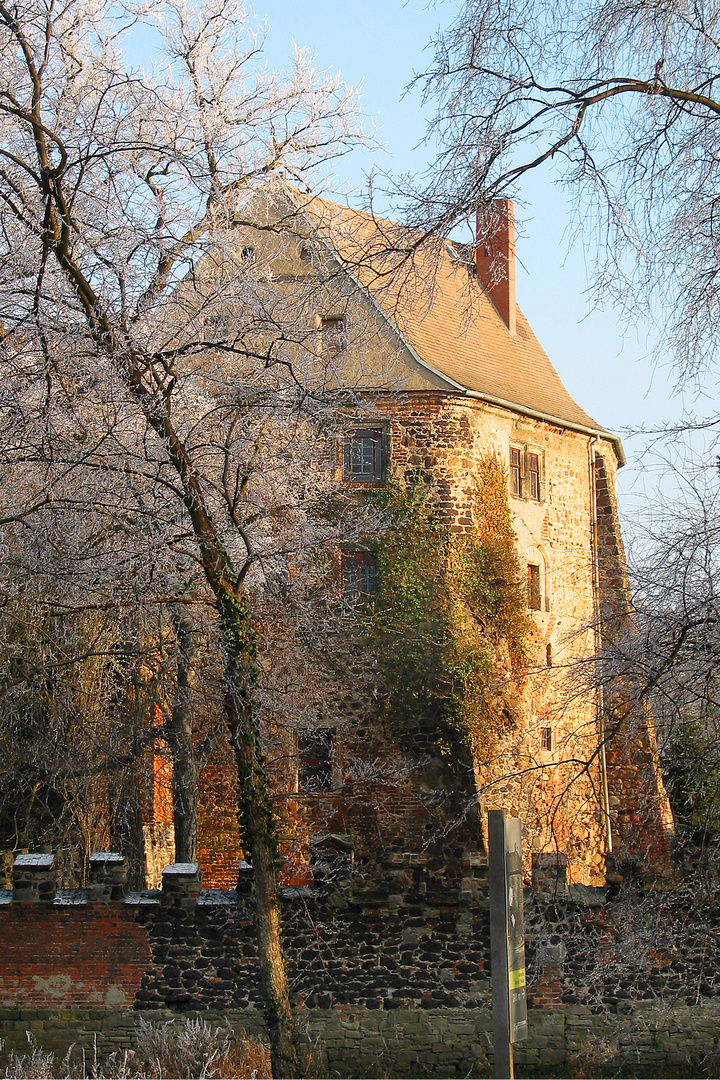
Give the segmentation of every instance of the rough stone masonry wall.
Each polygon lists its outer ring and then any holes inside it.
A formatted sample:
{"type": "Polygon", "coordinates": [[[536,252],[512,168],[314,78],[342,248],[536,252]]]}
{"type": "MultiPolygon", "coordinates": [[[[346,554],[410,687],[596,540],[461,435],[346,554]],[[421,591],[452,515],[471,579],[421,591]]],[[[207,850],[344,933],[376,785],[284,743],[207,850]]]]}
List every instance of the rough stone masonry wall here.
{"type": "MultiPolygon", "coordinates": [[[[446,519],[458,532],[472,528],[474,481],[481,459],[492,453],[508,466],[511,445],[537,453],[543,464],[541,499],[517,498],[508,490],[521,574],[529,563],[541,567],[542,610],[530,612],[533,630],[529,648],[530,669],[519,688],[521,723],[505,732],[492,759],[477,769],[477,791],[484,818],[488,809],[506,807],[523,819],[526,852],[561,850],[569,856],[572,880],[593,885],[601,882],[604,841],[602,816],[596,793],[601,787],[597,752],[598,736],[593,692],[579,693],[574,678],[594,651],[592,569],[591,501],[588,436],[476,401],[445,395],[411,393],[394,396],[386,405],[392,416],[392,467],[395,474],[408,480],[419,471],[433,481],[433,497],[446,519]],[[550,753],[542,749],[542,729],[552,730],[553,747],[550,753]]],[[[602,444],[608,456],[613,454],[610,445],[602,444]]]]}
{"type": "MultiPolygon", "coordinates": [[[[655,865],[668,864],[674,828],[670,805],[660,777],[656,739],[648,702],[642,699],[643,686],[629,673],[606,688],[605,707],[614,735],[607,748],[611,816],[615,844],[627,852],[641,852],[655,865]]],[[[605,645],[620,639],[625,650],[633,632],[633,616],[628,577],[617,511],[614,476],[604,456],[598,454],[595,459],[595,482],[596,488],[599,550],[600,634],[605,645]]]]}
{"type": "MultiPolygon", "coordinates": [[[[594,688],[580,685],[595,647],[593,625],[590,442],[597,442],[596,452],[603,597],[623,609],[628,590],[614,496],[615,453],[610,443],[476,401],[437,392],[414,391],[377,397],[377,413],[391,428],[391,470],[406,482],[420,474],[432,481],[433,499],[448,522],[459,532],[472,528],[473,477],[483,456],[494,453],[507,465],[511,445],[525,446],[541,455],[544,465],[541,500],[509,497],[521,568],[530,563],[541,566],[543,606],[531,614],[530,668],[518,689],[520,722],[502,736],[492,760],[475,769],[460,769],[452,783],[438,782],[437,771],[423,779],[421,766],[403,791],[398,788],[370,799],[359,798],[346,764],[354,758],[389,760],[399,749],[380,738],[372,717],[347,709],[351,720],[336,742],[334,831],[356,833],[356,855],[370,835],[372,848],[425,850],[430,838],[422,821],[426,808],[419,797],[420,788],[438,790],[443,797],[432,810],[443,834],[447,823],[463,820],[463,808],[479,800],[478,820],[467,825],[473,835],[464,847],[483,850],[482,826],[489,808],[504,807],[523,818],[526,853],[559,850],[567,854],[573,882],[600,884],[605,846],[604,823],[598,792],[602,790],[594,688]],[[552,729],[553,749],[543,749],[542,730],[552,729]]],[[[654,756],[651,718],[639,712],[627,739],[611,757],[611,801],[615,824],[633,820],[632,850],[657,849],[672,827],[654,756]],[[633,797],[639,772],[654,792],[639,818],[633,797]]],[[[224,763],[219,756],[207,766],[202,775],[198,853],[208,885],[231,888],[240,849],[235,813],[234,766],[228,753],[224,763]]],[[[309,822],[314,807],[299,793],[297,814],[309,822]]]]}
{"type": "MultiPolygon", "coordinates": [[[[340,1076],[488,1076],[492,1067],[488,919],[485,868],[481,862],[467,869],[462,891],[433,897],[432,882],[421,898],[422,868],[394,867],[371,894],[363,882],[348,876],[323,892],[301,889],[285,896],[285,941],[294,1006],[307,1044],[315,1048],[315,1070],[340,1076]]],[[[609,891],[567,884],[565,859],[535,856],[533,887],[525,892],[530,1038],[516,1047],[517,1075],[718,1075],[720,945],[715,931],[720,919],[689,887],[653,891],[625,867],[611,866],[609,891]]],[[[262,1033],[250,893],[199,892],[199,877],[180,866],[165,873],[163,893],[130,894],[123,900],[92,902],[81,892],[63,892],[50,901],[21,903],[5,894],[0,909],[0,1036],[7,1040],[5,1051],[26,1049],[25,1030],[33,1031],[39,1043],[61,1053],[72,1042],[89,1047],[95,1035],[100,1054],[131,1045],[135,1020],[196,1016],[254,1033],[262,1033]]]]}

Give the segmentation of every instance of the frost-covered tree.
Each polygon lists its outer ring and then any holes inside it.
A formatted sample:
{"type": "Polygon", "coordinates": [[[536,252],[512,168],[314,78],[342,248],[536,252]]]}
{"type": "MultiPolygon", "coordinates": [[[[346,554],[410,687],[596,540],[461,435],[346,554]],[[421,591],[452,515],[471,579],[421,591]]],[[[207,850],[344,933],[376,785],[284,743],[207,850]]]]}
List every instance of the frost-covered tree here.
{"type": "Polygon", "coordinates": [[[410,195],[411,216],[421,226],[446,231],[461,220],[470,220],[494,198],[522,196],[522,177],[543,168],[574,198],[581,240],[595,248],[598,294],[617,298],[634,321],[640,312],[660,317],[664,343],[673,348],[682,373],[693,376],[715,361],[718,339],[718,124],[720,117],[720,8],[715,1],[654,3],[644,0],[540,1],[465,0],[450,26],[433,41],[431,62],[415,81],[434,111],[429,135],[438,152],[424,180],[410,195]]]}
{"type": "MultiPolygon", "coordinates": [[[[314,239],[302,206],[305,191],[321,182],[323,166],[361,139],[354,96],[338,81],[316,73],[308,56],[298,51],[289,72],[277,74],[262,64],[262,35],[252,31],[240,5],[164,3],[136,10],[93,0],[0,2],[0,315],[3,393],[3,539],[12,558],[37,580],[62,581],[62,603],[79,607],[102,595],[121,606],[152,601],[175,605],[190,598],[213,607],[223,660],[223,709],[237,765],[243,842],[253,862],[261,971],[276,1075],[293,1075],[297,1064],[281,942],[276,859],[260,729],[261,680],[257,660],[262,598],[312,564],[311,553],[337,532],[343,511],[327,515],[334,410],[354,407],[353,395],[337,372],[338,348],[322,348],[318,316],[331,295],[336,309],[346,302],[342,276],[314,239]],[[127,31],[157,35],[157,62],[152,72],[131,67],[122,53],[127,31]],[[300,280],[292,265],[298,258],[313,270],[300,280]]],[[[176,746],[188,729],[179,694],[176,746]]],[[[11,593],[22,575],[6,582],[11,593]]]]}

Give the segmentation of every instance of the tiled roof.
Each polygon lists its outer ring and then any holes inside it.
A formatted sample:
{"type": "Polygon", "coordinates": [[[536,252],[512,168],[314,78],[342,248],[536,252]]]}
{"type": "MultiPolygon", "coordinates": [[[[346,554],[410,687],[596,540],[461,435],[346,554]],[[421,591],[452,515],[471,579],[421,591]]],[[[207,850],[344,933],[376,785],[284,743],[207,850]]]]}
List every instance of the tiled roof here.
{"type": "Polygon", "coordinates": [[[418,359],[461,389],[512,408],[610,437],[623,454],[617,438],[604,430],[571,398],[520,309],[517,313],[517,334],[511,335],[468,264],[466,251],[447,242],[422,241],[418,235],[392,222],[315,198],[306,207],[329,245],[399,331],[418,359]]]}

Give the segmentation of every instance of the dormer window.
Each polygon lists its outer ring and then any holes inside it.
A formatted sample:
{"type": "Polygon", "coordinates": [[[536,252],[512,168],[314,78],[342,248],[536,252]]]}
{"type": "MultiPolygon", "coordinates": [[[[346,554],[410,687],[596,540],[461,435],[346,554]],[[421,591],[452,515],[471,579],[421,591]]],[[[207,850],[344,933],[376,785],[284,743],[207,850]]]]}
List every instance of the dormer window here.
{"type": "Polygon", "coordinates": [[[323,318],[321,326],[323,353],[328,356],[333,356],[338,354],[345,349],[347,345],[346,330],[346,321],[344,317],[334,317],[330,318],[323,318]]]}
{"type": "Polygon", "coordinates": [[[383,432],[379,429],[363,429],[345,433],[343,449],[343,477],[346,481],[372,483],[382,483],[385,464],[383,452],[383,432]]]}

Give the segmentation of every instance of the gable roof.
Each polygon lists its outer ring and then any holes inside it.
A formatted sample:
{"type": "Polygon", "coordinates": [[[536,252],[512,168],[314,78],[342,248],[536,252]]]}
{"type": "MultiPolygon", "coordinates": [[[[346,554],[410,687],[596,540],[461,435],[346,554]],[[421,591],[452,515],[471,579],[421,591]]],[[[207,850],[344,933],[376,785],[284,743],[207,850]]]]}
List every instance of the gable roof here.
{"type": "Polygon", "coordinates": [[[466,249],[445,241],[429,240],[394,222],[314,197],[302,206],[330,248],[400,334],[418,362],[448,382],[448,388],[533,417],[611,440],[614,445],[620,466],[626,462],[619,438],[598,425],[571,397],[519,308],[517,312],[517,333],[512,336],[477,279],[466,249]]]}

